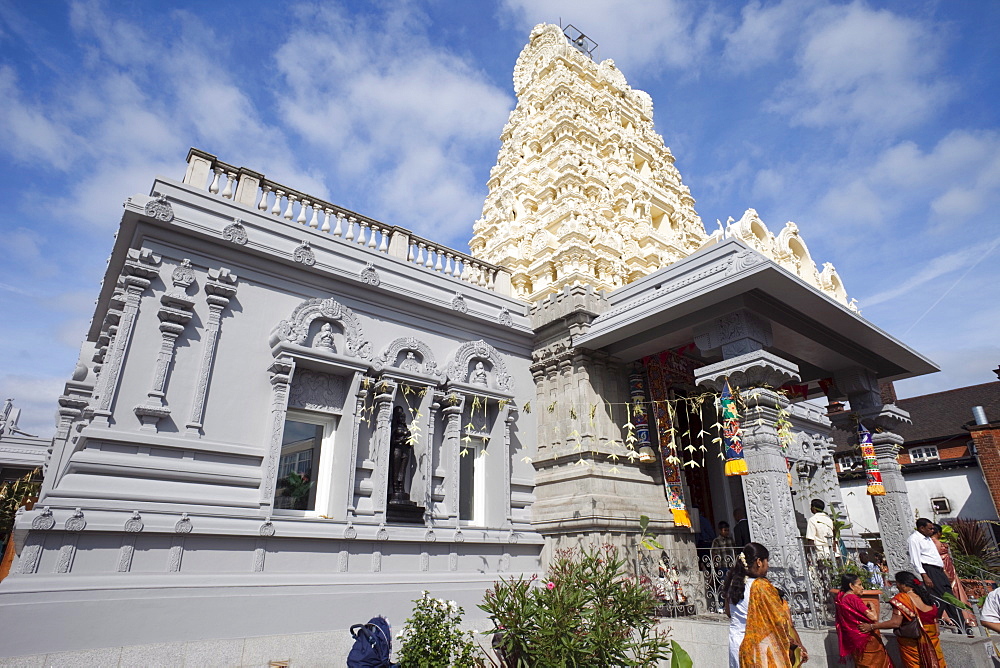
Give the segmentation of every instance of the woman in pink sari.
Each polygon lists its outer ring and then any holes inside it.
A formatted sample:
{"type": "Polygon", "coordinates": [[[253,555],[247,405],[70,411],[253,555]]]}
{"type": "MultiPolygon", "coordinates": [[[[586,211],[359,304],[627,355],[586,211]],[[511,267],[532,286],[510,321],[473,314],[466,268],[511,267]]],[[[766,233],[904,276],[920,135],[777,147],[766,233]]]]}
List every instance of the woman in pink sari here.
{"type": "Polygon", "coordinates": [[[892,664],[878,631],[872,628],[866,633],[858,629],[862,624],[868,627],[877,621],[877,616],[860,597],[863,587],[859,577],[852,574],[842,575],[841,591],[836,594],[836,626],[838,637],[841,662],[845,661],[848,657],[853,658],[857,668],[891,668],[892,664]]]}

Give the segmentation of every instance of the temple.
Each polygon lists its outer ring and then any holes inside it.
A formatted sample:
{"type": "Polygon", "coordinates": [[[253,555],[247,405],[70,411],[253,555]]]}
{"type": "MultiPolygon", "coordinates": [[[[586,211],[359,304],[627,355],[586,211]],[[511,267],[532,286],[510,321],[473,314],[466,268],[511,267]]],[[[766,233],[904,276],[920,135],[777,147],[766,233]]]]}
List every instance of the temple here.
{"type": "Polygon", "coordinates": [[[793,222],[774,236],[754,210],[707,234],[669,150],[653,127],[652,99],[630,86],[611,60],[596,63],[552,24],[535,27],[513,71],[517,97],[467,254],[192,148],[182,179],[156,178],[149,192],[129,197],[78,365],[58,400],[57,428],[38,504],[17,516],[13,573],[0,583],[0,624],[7,632],[6,657],[141,646],[184,653],[191,644],[335,631],[343,649],[348,627],[380,612],[401,623],[423,588],[461,603],[475,622],[484,589],[501,576],[538,573],[555,550],[610,542],[633,557],[637,568],[676,583],[663,601],[674,616],[718,613],[716,570],[700,565],[705,531],[745,509],[752,537],[772,549],[772,574],[791,595],[793,614],[805,629],[826,624],[809,571],[814,561],[801,537],[810,499],[821,498],[835,511],[842,506],[832,455],[832,429],[869,426],[886,495],[873,498],[890,568],[902,567],[912,514],[895,456],[906,412],[882,401],[878,384],[936,371],[936,365],[862,318],[831,263],[819,270],[793,222]],[[739,398],[746,475],[727,475],[720,429],[727,385],[739,398]],[[655,556],[639,548],[641,514],[665,549],[655,556]],[[850,402],[833,424],[816,398],[850,402]]]}

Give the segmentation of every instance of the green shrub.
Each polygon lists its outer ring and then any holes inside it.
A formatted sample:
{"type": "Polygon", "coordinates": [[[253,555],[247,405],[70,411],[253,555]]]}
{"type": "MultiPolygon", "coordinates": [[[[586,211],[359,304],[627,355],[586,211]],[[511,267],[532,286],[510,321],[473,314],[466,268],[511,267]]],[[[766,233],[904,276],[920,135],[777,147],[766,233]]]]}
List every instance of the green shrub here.
{"type": "Polygon", "coordinates": [[[400,668],[470,668],[476,665],[474,657],[478,648],[472,640],[472,633],[460,631],[460,626],[465,610],[455,602],[431,597],[425,590],[421,598],[414,600],[414,609],[397,637],[401,644],[397,657],[400,668]]]}
{"type": "MultiPolygon", "coordinates": [[[[480,608],[489,614],[494,623],[495,646],[511,666],[558,668],[569,666],[647,666],[670,657],[670,642],[664,633],[655,630],[657,599],[648,583],[639,582],[627,574],[625,561],[611,545],[602,549],[582,552],[561,551],[549,567],[544,582],[519,577],[499,581],[488,591],[480,608]]],[[[682,659],[682,650],[675,658],[682,659]]]]}

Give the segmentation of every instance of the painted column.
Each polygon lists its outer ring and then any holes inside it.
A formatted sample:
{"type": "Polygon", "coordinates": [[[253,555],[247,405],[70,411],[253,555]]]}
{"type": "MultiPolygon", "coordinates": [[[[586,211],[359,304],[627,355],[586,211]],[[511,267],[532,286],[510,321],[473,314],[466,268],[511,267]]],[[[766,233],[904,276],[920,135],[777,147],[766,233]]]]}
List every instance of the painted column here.
{"type": "Polygon", "coordinates": [[[376,428],[373,438],[375,467],[372,480],[373,486],[373,512],[380,523],[385,521],[387,499],[390,452],[391,423],[393,404],[397,384],[391,381],[383,379],[375,387],[376,428]]]}
{"type": "Polygon", "coordinates": [[[796,522],[785,454],[776,425],[779,411],[787,409],[789,400],[772,389],[799,379],[798,366],[762,349],[773,342],[769,323],[750,311],[740,310],[695,329],[695,342],[702,351],[721,349],[724,361],[695,370],[696,382],[720,393],[728,378],[730,386],[740,392],[746,408],[741,418],[744,451],[749,473],[742,478],[751,538],[769,548],[771,566],[768,577],[788,594],[793,616],[798,623],[810,625],[816,620],[815,605],[811,592],[806,556],[796,522]]]}
{"type": "Polygon", "coordinates": [[[437,421],[437,414],[441,406],[440,399],[434,390],[434,386],[426,386],[426,391],[430,397],[425,444],[425,450],[421,472],[425,487],[423,498],[423,505],[425,509],[425,522],[431,525],[433,518],[433,498],[434,476],[434,448],[435,428],[437,421]]]}
{"type": "Polygon", "coordinates": [[[186,426],[186,436],[196,438],[201,437],[207,392],[221,327],[221,317],[222,313],[236,293],[237,276],[223,268],[209,270],[205,288],[209,310],[209,317],[204,333],[202,355],[190,419],[186,426]]]}
{"type": "Polygon", "coordinates": [[[442,442],[442,459],[447,462],[445,486],[448,491],[447,495],[448,519],[455,527],[459,527],[459,481],[461,438],[461,418],[464,406],[464,398],[457,394],[451,393],[445,397],[445,404],[442,410],[444,417],[445,424],[442,442]]]}
{"type": "Polygon", "coordinates": [[[269,513],[273,505],[285,419],[287,412],[288,395],[295,364],[291,358],[277,358],[268,368],[272,390],[271,427],[264,457],[264,472],[261,490],[260,509],[269,513]]]}
{"type": "Polygon", "coordinates": [[[124,304],[117,328],[109,344],[109,350],[103,360],[101,372],[94,398],[93,426],[109,427],[113,401],[117,389],[125,354],[129,346],[142,295],[148,289],[157,273],[156,268],[160,263],[161,258],[147,249],[129,249],[121,281],[124,287],[124,304]]]}
{"type": "Polygon", "coordinates": [[[893,404],[883,405],[880,388],[875,374],[865,369],[855,368],[835,375],[836,388],[847,396],[850,403],[850,411],[832,415],[835,426],[852,434],[852,438],[856,438],[858,419],[870,430],[886,494],[882,496],[872,497],[886,560],[892,574],[900,570],[912,570],[908,553],[907,540],[914,530],[914,517],[909,501],[904,479],[896,456],[905,439],[890,430],[897,424],[909,422],[909,414],[893,404]]]}
{"type": "Polygon", "coordinates": [[[174,289],[161,296],[161,306],[156,314],[160,321],[161,345],[154,368],[153,377],[146,401],[133,409],[141,424],[140,429],[146,431],[157,431],[159,421],[172,413],[165,400],[166,388],[177,340],[193,316],[194,301],[186,293],[187,288],[194,282],[194,274],[190,260],[185,259],[173,270],[171,278],[174,289]]]}
{"type": "Polygon", "coordinates": [[[362,422],[366,398],[369,392],[369,377],[358,374],[358,389],[354,414],[352,430],[350,463],[348,472],[347,491],[347,515],[349,520],[357,516],[356,491],[357,472],[360,463],[358,459],[360,427],[362,422]]]}

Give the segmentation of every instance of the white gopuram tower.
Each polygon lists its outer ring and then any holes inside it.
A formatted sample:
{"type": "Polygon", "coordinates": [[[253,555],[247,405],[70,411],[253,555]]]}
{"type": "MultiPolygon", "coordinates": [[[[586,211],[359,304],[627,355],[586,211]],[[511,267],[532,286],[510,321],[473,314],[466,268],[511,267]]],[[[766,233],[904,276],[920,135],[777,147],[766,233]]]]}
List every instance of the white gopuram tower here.
{"type": "Polygon", "coordinates": [[[557,25],[536,25],[516,64],[513,79],[518,102],[502,132],[497,164],[491,171],[482,218],[476,222],[470,246],[473,255],[511,269],[515,295],[534,302],[569,285],[582,284],[610,291],[691,254],[709,239],[694,208],[695,202],[674,165],[674,158],[653,127],[653,102],[647,93],[631,88],[611,59],[596,64],[585,50],[575,47],[557,25]]]}
{"type": "Polygon", "coordinates": [[[502,145],[488,182],[489,192],[469,246],[474,256],[509,269],[515,296],[534,303],[571,285],[588,285],[608,292],[675,262],[725,236],[737,238],[839,302],[857,310],[830,262],[819,271],[794,223],[788,222],[778,235],[771,233],[753,208],[709,236],[694,208],[695,201],[675,166],[673,156],[653,127],[653,104],[648,93],[631,88],[612,60],[594,62],[590,40],[569,26],[566,32],[552,24],[536,25],[514,68],[513,81],[518,102],[501,134],[502,145]]]}

